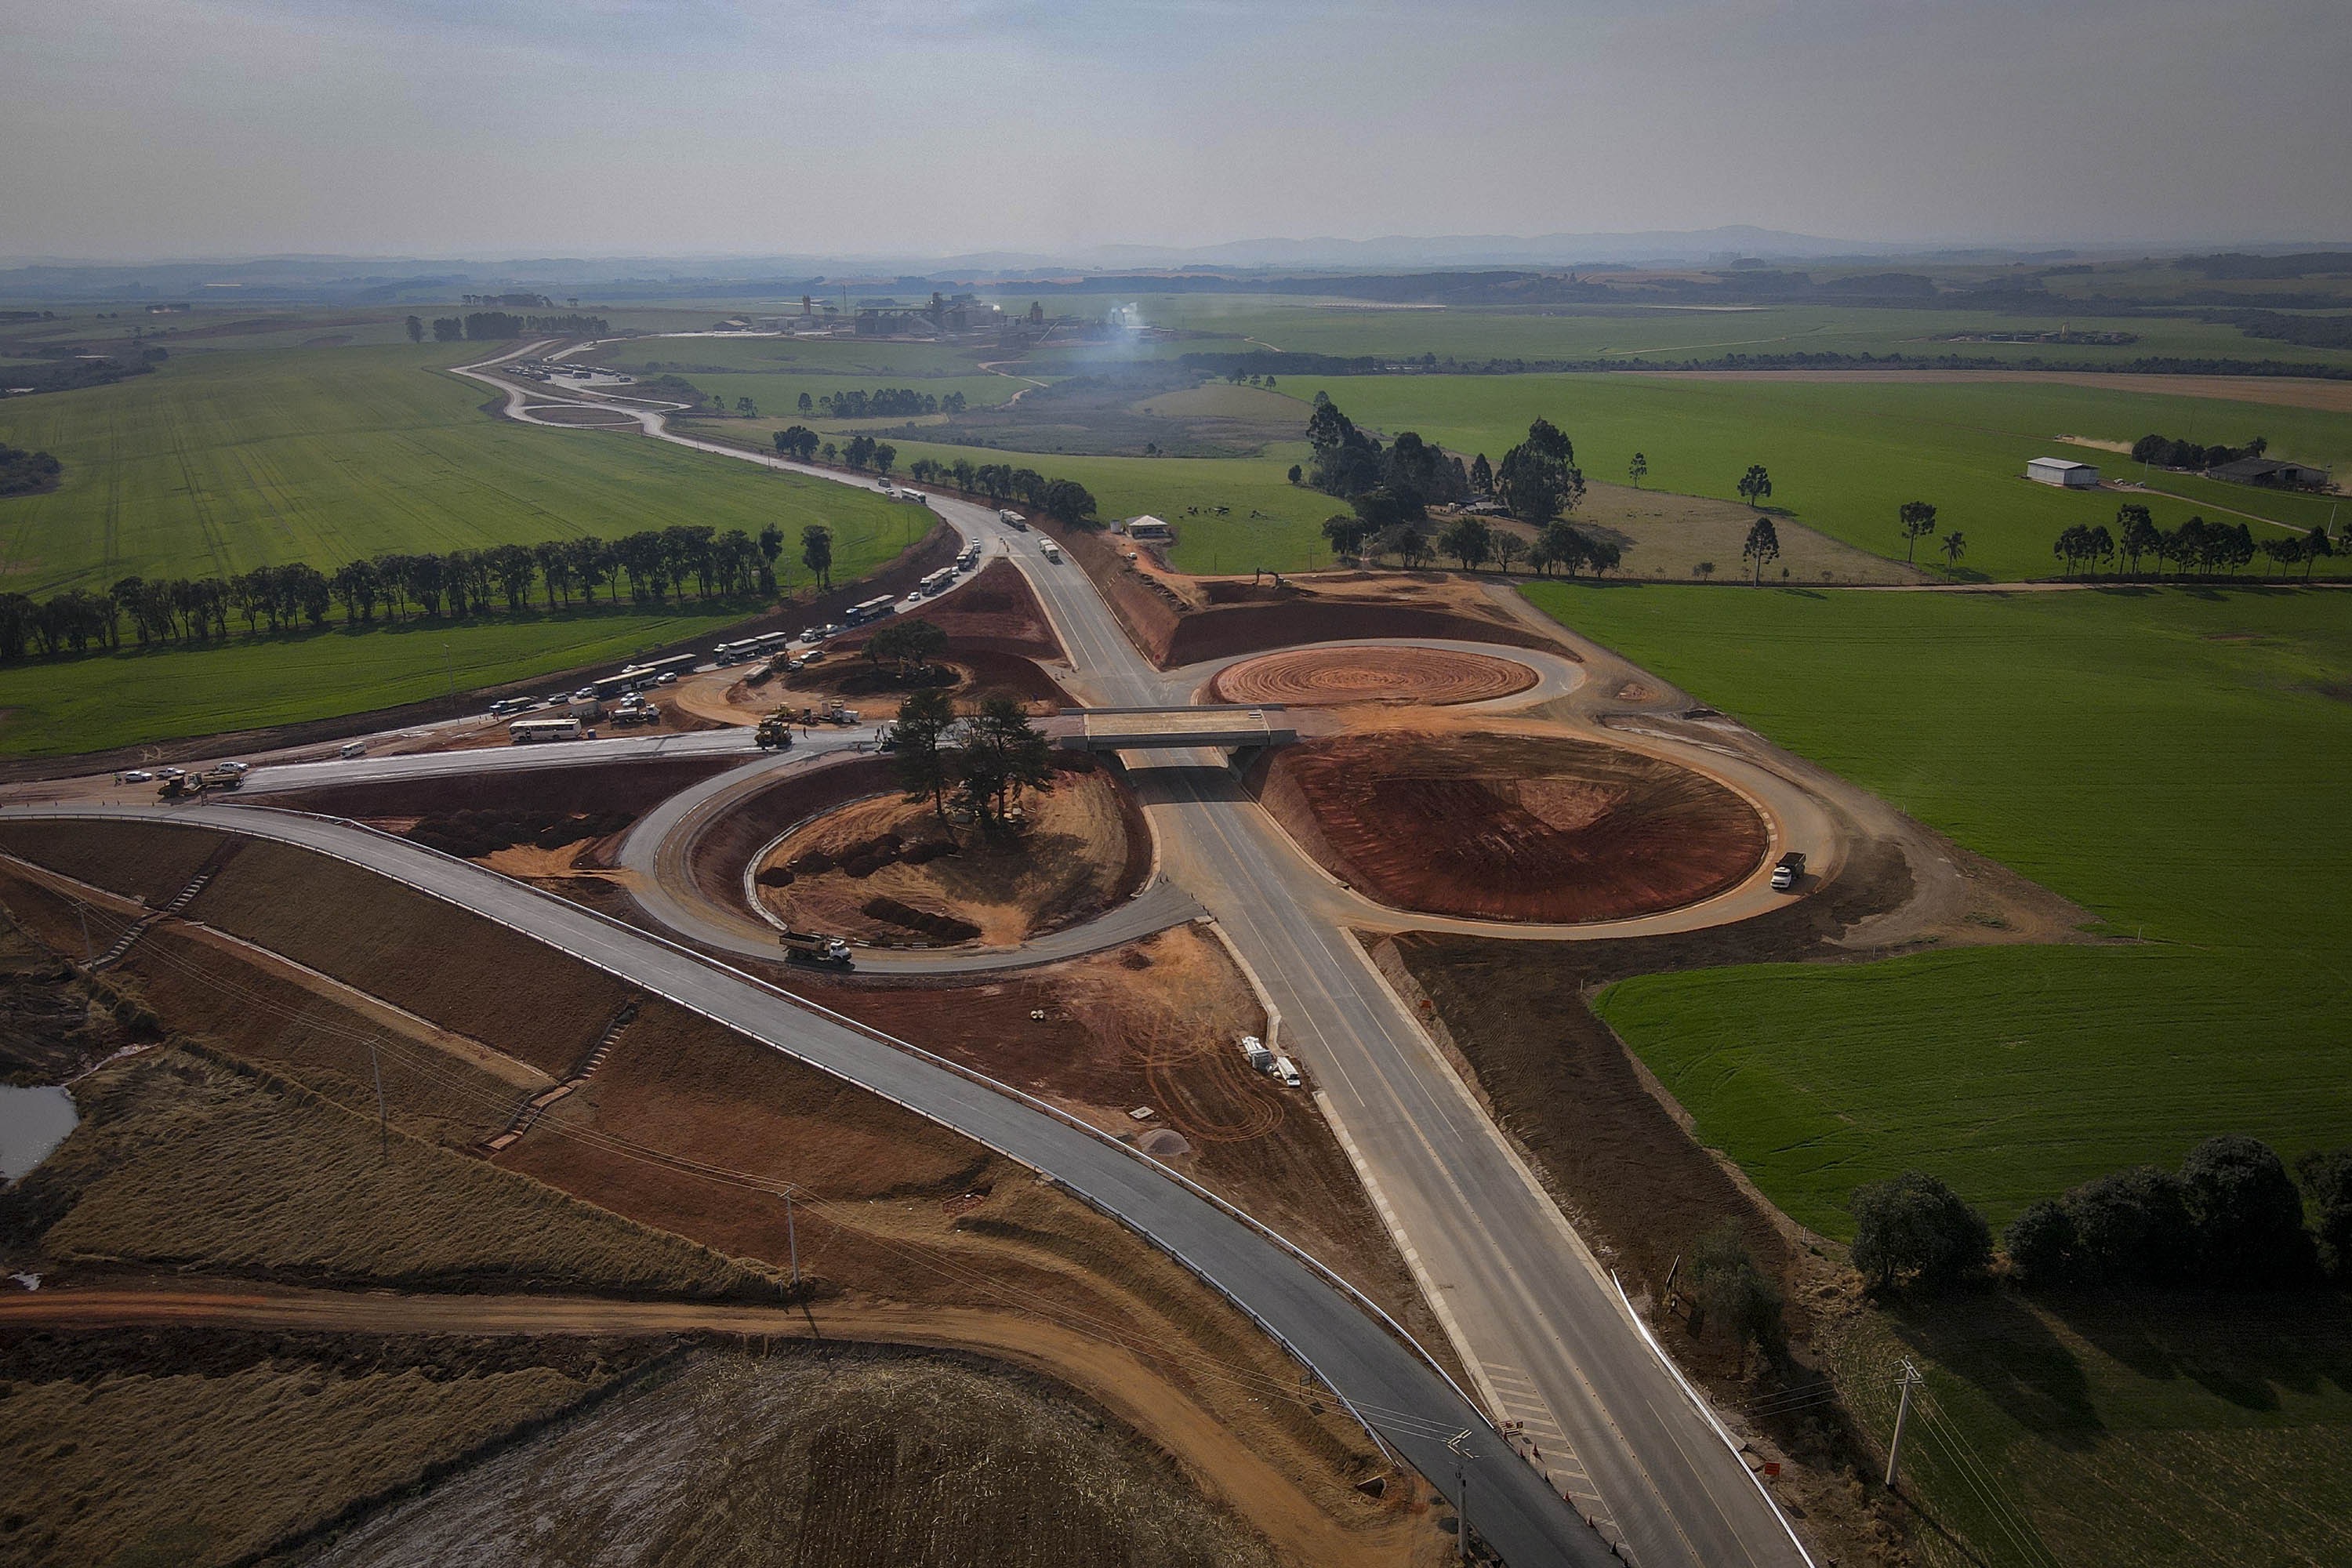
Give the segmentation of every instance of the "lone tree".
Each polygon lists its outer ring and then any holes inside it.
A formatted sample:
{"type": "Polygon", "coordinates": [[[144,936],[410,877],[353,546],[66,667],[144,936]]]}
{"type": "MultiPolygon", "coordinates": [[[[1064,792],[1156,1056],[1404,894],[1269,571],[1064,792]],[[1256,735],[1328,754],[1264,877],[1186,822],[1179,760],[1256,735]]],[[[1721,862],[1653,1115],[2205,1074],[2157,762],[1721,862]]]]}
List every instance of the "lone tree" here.
{"type": "Polygon", "coordinates": [[[1632,455],[1627,469],[1629,479],[1634,488],[1638,489],[1643,479],[1646,477],[1648,467],[1645,455],[1639,450],[1632,455]]]}
{"type": "Polygon", "coordinates": [[[892,729],[898,775],[910,800],[929,799],[941,821],[946,821],[946,795],[960,784],[956,754],[949,741],[955,719],[946,691],[929,688],[910,694],[904,701],[892,729]]]}
{"type": "Polygon", "coordinates": [[[412,343],[420,343],[425,340],[425,329],[423,321],[415,315],[410,315],[405,318],[405,331],[412,343]]]}
{"type": "Polygon", "coordinates": [[[865,651],[868,659],[877,667],[886,661],[894,664],[901,681],[920,677],[932,658],[945,652],[949,641],[948,633],[928,619],[919,617],[911,619],[895,619],[877,629],[867,640],[865,651]]]}
{"type": "Polygon", "coordinates": [[[1911,1284],[1924,1289],[1946,1289],[1982,1274],[1990,1260],[1990,1234],[1985,1218],[1938,1179],[1913,1170],[1889,1180],[1857,1187],[1850,1201],[1857,1229],[1851,1259],[1873,1289],[1886,1290],[1911,1284]]]}
{"type": "Polygon", "coordinates": [[[1906,563],[1916,561],[1916,547],[1919,540],[1933,533],[1937,526],[1937,510],[1933,504],[1921,501],[1908,501],[1901,504],[1898,514],[1900,530],[1906,542],[1906,563]]]}
{"type": "Polygon", "coordinates": [[[802,560],[814,574],[821,591],[831,587],[831,568],[833,561],[833,536],[830,528],[821,524],[809,524],[802,530],[802,560]]]}
{"type": "Polygon", "coordinates": [[[1776,529],[1770,518],[1759,514],[1749,530],[1743,545],[1742,560],[1753,563],[1754,585],[1760,585],[1762,569],[1780,556],[1780,549],[1776,529]]]}
{"type": "Polygon", "coordinates": [[[1751,464],[1738,484],[1738,493],[1752,508],[1761,510],[1761,502],[1772,495],[1772,483],[1767,468],[1761,464],[1751,464]]]}
{"type": "Polygon", "coordinates": [[[1517,534],[1504,531],[1494,534],[1492,544],[1494,557],[1505,574],[1510,573],[1517,562],[1528,553],[1528,544],[1517,534]]]}
{"type": "Polygon", "coordinates": [[[1939,542],[1939,548],[1946,557],[1948,567],[1956,567],[1958,563],[1965,555],[1967,545],[1964,535],[1960,531],[1953,531],[1939,542]]]}
{"type": "Polygon", "coordinates": [[[1471,489],[1477,496],[1487,497],[1493,495],[1495,479],[1494,471],[1486,454],[1482,452],[1475,455],[1468,474],[1471,489]]]}
{"type": "Polygon", "coordinates": [[[2251,1136],[2232,1134],[2210,1138],[2190,1151],[2180,1170],[2184,1198],[2197,1233],[2200,1268],[2209,1282],[2218,1285],[2246,1283],[2280,1285],[2305,1282],[2317,1273],[2317,1254],[2305,1222],[2305,1200],[2273,1148],[2251,1136]]]}

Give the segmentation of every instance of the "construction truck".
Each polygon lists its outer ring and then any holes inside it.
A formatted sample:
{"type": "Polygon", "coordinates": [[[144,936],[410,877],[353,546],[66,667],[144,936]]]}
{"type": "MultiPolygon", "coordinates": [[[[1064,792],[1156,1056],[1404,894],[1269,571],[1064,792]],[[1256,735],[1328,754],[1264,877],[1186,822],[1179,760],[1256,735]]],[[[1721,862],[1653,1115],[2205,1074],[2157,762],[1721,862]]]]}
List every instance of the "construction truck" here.
{"type": "Polygon", "coordinates": [[[780,932],[779,942],[789,961],[841,968],[853,967],[852,951],[846,942],[838,937],[798,931],[788,928],[780,932]]]}
{"type": "Polygon", "coordinates": [[[755,733],[756,743],[761,751],[790,749],[793,742],[791,716],[782,709],[764,716],[759,722],[755,733]]]}

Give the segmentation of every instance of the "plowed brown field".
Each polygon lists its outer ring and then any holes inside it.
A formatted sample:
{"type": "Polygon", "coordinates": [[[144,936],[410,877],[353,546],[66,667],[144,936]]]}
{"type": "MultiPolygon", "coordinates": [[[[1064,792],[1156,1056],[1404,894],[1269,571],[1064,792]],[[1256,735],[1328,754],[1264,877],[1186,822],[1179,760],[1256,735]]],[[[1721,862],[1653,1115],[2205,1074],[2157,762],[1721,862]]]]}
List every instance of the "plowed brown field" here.
{"type": "Polygon", "coordinates": [[[1487,700],[1528,689],[1538,679],[1535,670],[1515,661],[1457,651],[1414,647],[1322,647],[1268,656],[1222,670],[1212,684],[1219,701],[1324,706],[1371,701],[1443,705],[1487,700]]]}
{"type": "Polygon", "coordinates": [[[1385,731],[1311,742],[1278,752],[1261,784],[1262,800],[1297,839],[1334,874],[1394,907],[1457,917],[1568,923],[1629,918],[1690,904],[1733,886],[1757,868],[1769,841],[1759,813],[1729,789],[1686,769],[1635,752],[1583,741],[1486,733],[1423,736],[1385,731]]]}

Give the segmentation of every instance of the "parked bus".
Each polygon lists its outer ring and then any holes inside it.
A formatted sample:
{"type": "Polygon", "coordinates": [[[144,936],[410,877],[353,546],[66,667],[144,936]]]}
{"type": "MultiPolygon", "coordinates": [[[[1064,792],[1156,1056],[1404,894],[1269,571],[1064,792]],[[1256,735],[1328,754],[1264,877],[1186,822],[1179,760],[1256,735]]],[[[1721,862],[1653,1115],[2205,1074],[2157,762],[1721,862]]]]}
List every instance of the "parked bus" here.
{"type": "Polygon", "coordinates": [[[896,601],[892,595],[883,595],[855,605],[846,613],[847,621],[853,626],[864,624],[889,614],[895,606],[896,601]]]}
{"type": "Polygon", "coordinates": [[[764,657],[781,648],[791,640],[791,633],[777,631],[721,644],[713,649],[711,657],[714,662],[723,667],[764,657]]]}
{"type": "Polygon", "coordinates": [[[518,720],[509,725],[510,742],[516,744],[578,740],[582,733],[581,721],[575,717],[518,720]]]}

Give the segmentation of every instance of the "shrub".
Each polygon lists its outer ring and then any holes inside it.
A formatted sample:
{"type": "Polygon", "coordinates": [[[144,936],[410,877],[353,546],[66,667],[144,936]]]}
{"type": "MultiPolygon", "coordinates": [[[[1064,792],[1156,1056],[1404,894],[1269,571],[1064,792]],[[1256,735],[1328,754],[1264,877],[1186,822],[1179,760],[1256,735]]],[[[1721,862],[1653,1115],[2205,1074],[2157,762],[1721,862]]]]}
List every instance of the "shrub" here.
{"type": "Polygon", "coordinates": [[[868,878],[883,868],[884,862],[869,855],[858,854],[844,859],[839,868],[848,877],[858,879],[868,878]]]}
{"type": "Polygon", "coordinates": [[[2305,1282],[2316,1272],[2316,1252],[2310,1234],[2305,1229],[2303,1199],[2279,1156],[2265,1143],[2243,1134],[2210,1138],[2189,1152],[2180,1171],[2184,1201],[2196,1234],[2198,1267],[2210,1283],[2272,1285],[2305,1282]]]}
{"type": "Polygon", "coordinates": [[[1731,1341],[1743,1365],[1750,1342],[1776,1360],[1786,1345],[1782,1294],[1759,1269],[1741,1238],[1738,1221],[1727,1218],[1699,1240],[1688,1264],[1693,1310],[1689,1324],[1695,1336],[1710,1333],[1731,1341]]]}
{"type": "Polygon", "coordinates": [[[907,847],[900,857],[903,863],[912,866],[924,865],[934,859],[960,855],[960,847],[950,840],[919,840],[907,847]]]}
{"type": "Polygon", "coordinates": [[[2352,1277],[2352,1149],[2309,1152],[2298,1163],[2297,1175],[2318,1212],[2317,1239],[2322,1260],[2330,1273],[2339,1279],[2352,1277]]]}
{"type": "Polygon", "coordinates": [[[2078,1237],[2079,1275],[2087,1282],[2173,1283],[2189,1276],[2197,1243],[2179,1179],[2150,1165],[2107,1176],[2072,1190],[2063,1202],[2078,1237]]]}
{"type": "Polygon", "coordinates": [[[1983,1273],[1990,1259],[1990,1235],[1986,1219],[1937,1178],[1916,1171],[1855,1189],[1851,1205],[1857,1226],[1852,1261],[1874,1289],[1891,1289],[1909,1283],[1927,1289],[1947,1288],[1983,1273]]]}
{"type": "Polygon", "coordinates": [[[789,863],[789,868],[796,875],[805,876],[821,874],[835,868],[836,862],[831,855],[822,850],[810,850],[797,857],[789,863]]]}
{"type": "Polygon", "coordinates": [[[2037,1286],[2063,1284],[2074,1279],[2078,1266],[2079,1239],[2072,1218],[2063,1204],[2045,1198],[2029,1206],[2005,1229],[2002,1245],[2013,1276],[2021,1285],[2037,1286]]]}
{"type": "Polygon", "coordinates": [[[780,887],[792,885],[795,879],[795,873],[787,866],[770,866],[758,872],[755,879],[758,885],[767,887],[780,887]]]}

